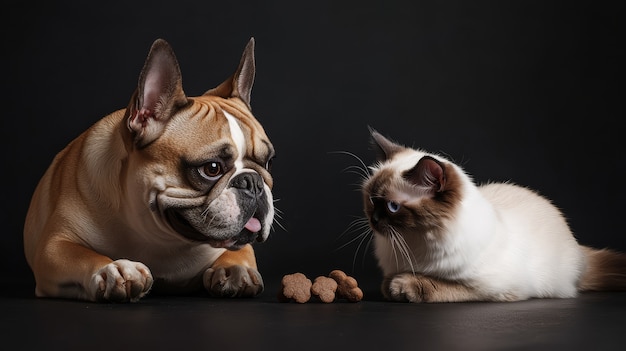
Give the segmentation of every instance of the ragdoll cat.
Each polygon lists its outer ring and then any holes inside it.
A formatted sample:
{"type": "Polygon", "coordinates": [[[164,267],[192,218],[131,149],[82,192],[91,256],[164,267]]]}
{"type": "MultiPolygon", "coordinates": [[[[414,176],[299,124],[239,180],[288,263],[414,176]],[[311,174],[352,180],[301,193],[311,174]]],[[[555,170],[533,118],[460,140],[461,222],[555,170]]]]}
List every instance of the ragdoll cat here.
{"type": "Polygon", "coordinates": [[[441,156],[400,145],[371,130],[373,143],[379,152],[379,158],[362,184],[364,207],[369,226],[374,235],[374,252],[384,276],[382,292],[386,299],[397,301],[422,302],[493,301],[515,301],[533,298],[569,298],[584,290],[626,290],[626,254],[604,249],[600,250],[579,245],[572,234],[562,213],[548,200],[527,188],[508,183],[493,183],[477,186],[461,167],[441,156]]]}

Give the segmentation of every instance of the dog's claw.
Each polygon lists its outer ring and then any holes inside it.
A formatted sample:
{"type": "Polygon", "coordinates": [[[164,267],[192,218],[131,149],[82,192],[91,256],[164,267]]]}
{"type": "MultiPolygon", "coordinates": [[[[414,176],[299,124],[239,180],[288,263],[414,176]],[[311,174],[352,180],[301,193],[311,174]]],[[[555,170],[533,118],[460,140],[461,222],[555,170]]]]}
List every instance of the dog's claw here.
{"type": "Polygon", "coordinates": [[[142,263],[122,259],[113,262],[101,268],[92,278],[92,286],[94,289],[93,300],[98,301],[123,302],[134,302],[146,295],[151,288],[153,283],[153,278],[148,268],[142,263]]]}
{"type": "Polygon", "coordinates": [[[204,285],[210,295],[216,297],[252,297],[258,295],[264,290],[264,286],[262,278],[259,272],[254,269],[239,265],[233,265],[235,266],[210,268],[205,271],[203,279],[204,285]]]}

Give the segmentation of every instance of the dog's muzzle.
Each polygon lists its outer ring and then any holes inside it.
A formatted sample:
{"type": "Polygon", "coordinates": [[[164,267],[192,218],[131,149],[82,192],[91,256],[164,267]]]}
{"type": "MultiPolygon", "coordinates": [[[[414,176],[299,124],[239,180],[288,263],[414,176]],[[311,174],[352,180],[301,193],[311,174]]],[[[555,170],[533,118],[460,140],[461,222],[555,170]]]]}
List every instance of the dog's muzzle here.
{"type": "MultiPolygon", "coordinates": [[[[206,242],[215,247],[224,248],[235,250],[255,241],[261,242],[265,240],[262,232],[270,210],[270,204],[265,189],[265,184],[262,177],[254,172],[244,172],[232,178],[227,187],[235,196],[236,205],[240,212],[236,221],[212,222],[206,222],[195,224],[203,228],[196,227],[187,216],[199,217],[198,213],[204,210],[202,208],[184,209],[170,209],[165,212],[168,221],[175,231],[190,240],[206,242]]],[[[213,214],[221,209],[213,208],[213,214]]],[[[215,217],[220,217],[218,212],[215,217]]]]}
{"type": "Polygon", "coordinates": [[[248,237],[248,243],[254,240],[263,241],[262,235],[257,234],[262,230],[263,224],[261,221],[267,216],[268,210],[268,202],[264,187],[264,182],[262,178],[259,174],[251,172],[245,172],[234,177],[230,182],[229,186],[238,190],[238,202],[241,210],[245,211],[243,217],[248,219],[245,224],[240,236],[248,237]]]}

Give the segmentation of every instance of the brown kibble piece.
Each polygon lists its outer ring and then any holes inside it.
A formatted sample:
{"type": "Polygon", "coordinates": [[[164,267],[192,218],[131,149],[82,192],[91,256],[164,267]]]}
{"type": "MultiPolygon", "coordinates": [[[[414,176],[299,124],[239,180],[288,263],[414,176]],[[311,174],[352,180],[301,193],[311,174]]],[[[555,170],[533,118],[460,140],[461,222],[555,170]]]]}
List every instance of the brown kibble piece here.
{"type": "Polygon", "coordinates": [[[278,300],[281,302],[295,301],[299,303],[306,303],[311,297],[311,292],[312,282],[303,273],[294,273],[283,276],[281,283],[281,288],[278,294],[278,300]]]}
{"type": "Polygon", "coordinates": [[[337,282],[333,279],[328,277],[320,276],[314,280],[311,289],[311,293],[319,298],[322,302],[329,303],[333,302],[335,299],[338,286],[337,282]]]}
{"type": "Polygon", "coordinates": [[[330,272],[329,277],[333,279],[337,282],[337,298],[344,298],[352,302],[356,302],[360,301],[363,297],[363,292],[358,286],[356,279],[347,275],[341,270],[334,270],[330,272]]]}

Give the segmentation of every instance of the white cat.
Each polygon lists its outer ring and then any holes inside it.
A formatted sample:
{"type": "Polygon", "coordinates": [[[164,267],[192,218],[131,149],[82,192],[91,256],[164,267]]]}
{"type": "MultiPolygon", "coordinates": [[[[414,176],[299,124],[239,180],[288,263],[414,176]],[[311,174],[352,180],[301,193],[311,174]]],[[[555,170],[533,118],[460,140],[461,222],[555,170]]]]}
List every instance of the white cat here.
{"type": "Polygon", "coordinates": [[[384,275],[382,291],[386,299],[397,301],[422,302],[494,301],[515,301],[533,298],[569,298],[584,290],[626,290],[626,254],[604,249],[593,249],[578,244],[560,210],[547,199],[524,187],[508,183],[493,183],[477,186],[461,167],[441,156],[396,144],[372,129],[372,138],[379,153],[379,162],[372,166],[362,185],[364,208],[370,229],[374,234],[375,255],[384,275]]]}

